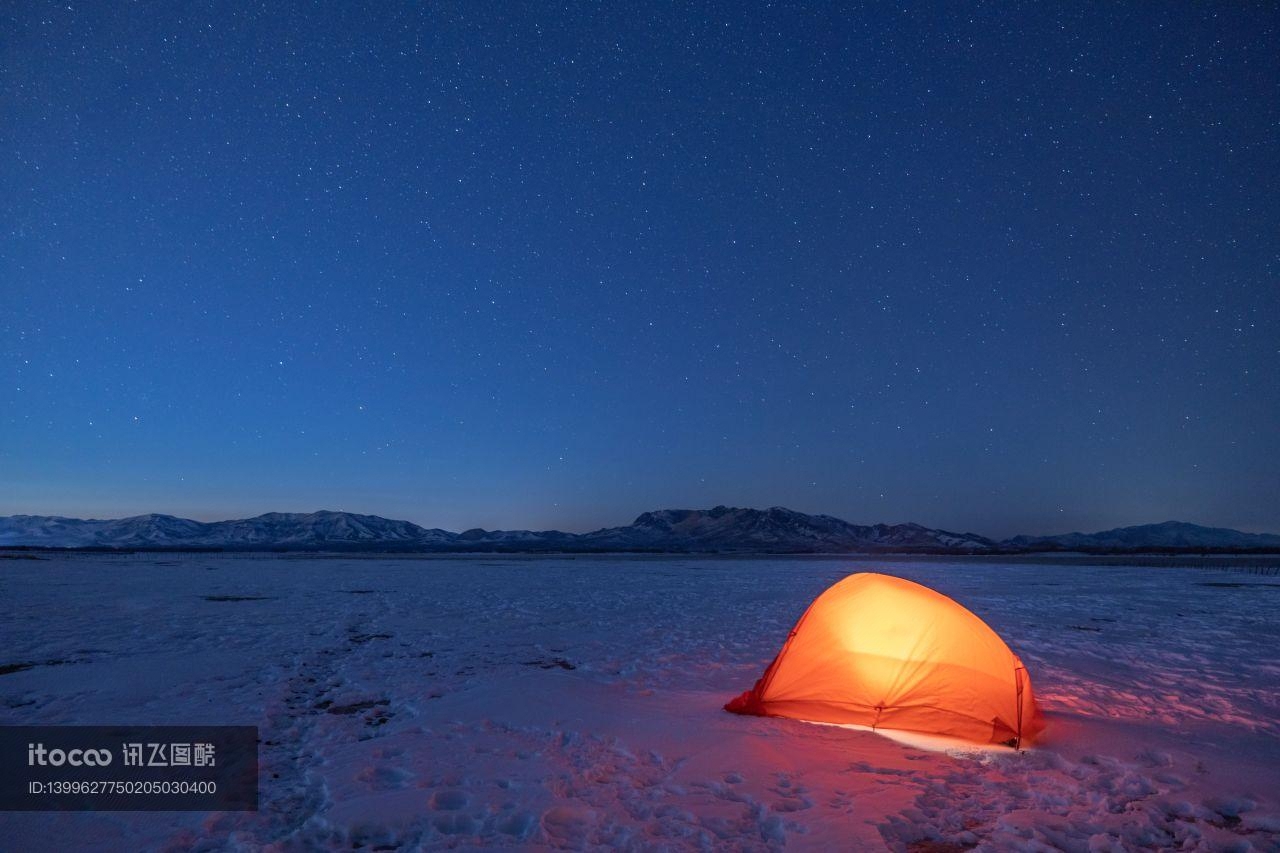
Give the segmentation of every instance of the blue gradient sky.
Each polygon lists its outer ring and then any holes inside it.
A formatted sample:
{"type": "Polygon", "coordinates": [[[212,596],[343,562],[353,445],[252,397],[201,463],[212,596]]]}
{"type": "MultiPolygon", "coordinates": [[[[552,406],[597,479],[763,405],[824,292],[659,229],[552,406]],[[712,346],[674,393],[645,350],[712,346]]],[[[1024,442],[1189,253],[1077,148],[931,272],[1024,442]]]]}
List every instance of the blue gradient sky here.
{"type": "Polygon", "coordinates": [[[591,529],[665,506],[783,505],[863,522],[908,520],[995,535],[1089,529],[1175,518],[1256,530],[1280,530],[1280,15],[1273,4],[936,5],[843,12],[736,4],[466,4],[444,4],[102,4],[10,4],[0,20],[0,512],[110,516],[159,511],[203,519],[321,508],[371,512],[435,526],[591,529]]]}

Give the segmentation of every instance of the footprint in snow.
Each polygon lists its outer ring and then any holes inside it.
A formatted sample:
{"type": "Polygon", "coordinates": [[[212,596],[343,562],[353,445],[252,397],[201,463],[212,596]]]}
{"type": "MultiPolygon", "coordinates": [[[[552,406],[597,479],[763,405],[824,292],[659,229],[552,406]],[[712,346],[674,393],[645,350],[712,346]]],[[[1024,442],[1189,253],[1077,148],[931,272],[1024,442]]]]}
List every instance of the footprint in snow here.
{"type": "Polygon", "coordinates": [[[367,767],[359,772],[356,776],[356,780],[364,784],[372,791],[386,791],[404,789],[413,775],[403,769],[387,767],[367,767]]]}
{"type": "Polygon", "coordinates": [[[545,832],[551,837],[565,843],[585,843],[590,828],[595,819],[595,813],[588,809],[577,809],[566,806],[557,806],[546,811],[542,817],[542,825],[545,832]]]}
{"type": "Polygon", "coordinates": [[[456,811],[465,808],[470,801],[464,791],[447,789],[435,791],[430,798],[430,807],[437,811],[456,811]]]}

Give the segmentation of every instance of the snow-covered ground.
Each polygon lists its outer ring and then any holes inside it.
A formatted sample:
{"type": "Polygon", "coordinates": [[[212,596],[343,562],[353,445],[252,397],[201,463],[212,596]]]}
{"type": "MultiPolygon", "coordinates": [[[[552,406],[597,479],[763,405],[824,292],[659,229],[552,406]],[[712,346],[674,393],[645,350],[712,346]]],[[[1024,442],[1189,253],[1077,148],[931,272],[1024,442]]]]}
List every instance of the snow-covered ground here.
{"type": "Polygon", "coordinates": [[[656,849],[844,849],[947,850],[1280,849],[1280,577],[1184,569],[821,560],[266,557],[193,555],[121,557],[84,555],[0,562],[0,665],[38,664],[0,675],[0,723],[252,724],[261,728],[261,810],[256,813],[0,813],[0,849],[365,849],[533,847],[656,849]],[[724,713],[720,705],[754,683],[805,606],[831,582],[863,569],[902,575],[948,593],[987,621],[1028,664],[1050,728],[1034,750],[924,749],[869,732],[724,713]]]}

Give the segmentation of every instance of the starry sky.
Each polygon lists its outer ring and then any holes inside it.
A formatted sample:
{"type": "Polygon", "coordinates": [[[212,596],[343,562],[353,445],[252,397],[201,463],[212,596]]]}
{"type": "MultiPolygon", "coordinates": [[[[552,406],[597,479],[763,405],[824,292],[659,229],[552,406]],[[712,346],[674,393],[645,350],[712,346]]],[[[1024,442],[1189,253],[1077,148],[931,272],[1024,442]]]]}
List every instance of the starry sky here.
{"type": "Polygon", "coordinates": [[[784,506],[864,523],[909,521],[1002,537],[1177,519],[1280,532],[1280,12],[1272,3],[875,4],[867,8],[730,3],[72,3],[9,3],[0,14],[0,512],[112,517],[155,511],[207,520],[322,508],[374,513],[441,527],[596,529],[660,507],[784,506]]]}

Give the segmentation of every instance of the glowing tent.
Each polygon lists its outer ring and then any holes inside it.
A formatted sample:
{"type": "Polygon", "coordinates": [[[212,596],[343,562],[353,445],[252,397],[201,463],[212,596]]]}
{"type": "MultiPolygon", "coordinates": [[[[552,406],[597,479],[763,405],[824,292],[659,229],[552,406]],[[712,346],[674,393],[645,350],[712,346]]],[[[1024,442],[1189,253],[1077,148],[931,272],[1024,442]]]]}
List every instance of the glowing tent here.
{"type": "Polygon", "coordinates": [[[724,706],[730,712],[929,733],[1017,747],[1031,741],[1043,726],[1026,668],[995,632],[978,617],[945,595],[900,578],[870,572],[848,576],[822,593],[797,622],[781,650],[754,687],[724,706]]]}

